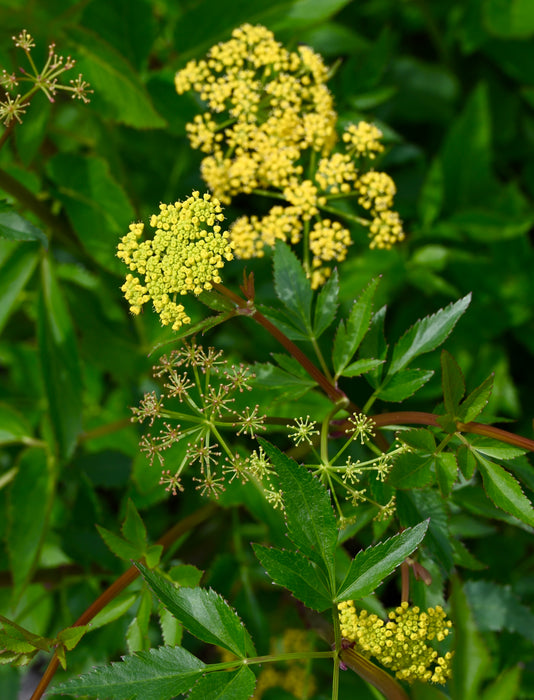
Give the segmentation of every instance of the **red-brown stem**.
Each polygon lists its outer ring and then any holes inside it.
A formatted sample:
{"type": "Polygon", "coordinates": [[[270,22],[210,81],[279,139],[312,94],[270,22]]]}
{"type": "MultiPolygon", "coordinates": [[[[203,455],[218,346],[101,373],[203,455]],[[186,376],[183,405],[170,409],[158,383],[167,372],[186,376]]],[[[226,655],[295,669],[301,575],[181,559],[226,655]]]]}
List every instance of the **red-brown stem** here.
{"type": "MultiPolygon", "coordinates": [[[[80,626],[88,623],[117,595],[139,576],[139,570],[133,565],[125,572],[94,601],[91,605],[78,619],[72,626],[80,626]]],[[[216,504],[210,503],[179,522],[159,539],[157,543],[166,549],[180,536],[209,518],[217,508],[216,504]]],[[[30,700],[39,700],[42,696],[52,679],[59,665],[58,657],[55,652],[30,700]]]]}
{"type": "MultiPolygon", "coordinates": [[[[515,434],[493,426],[475,422],[462,423],[458,422],[457,425],[458,432],[466,432],[480,435],[490,437],[497,440],[520,447],[529,451],[534,451],[534,440],[515,434]]],[[[416,424],[429,425],[440,427],[438,420],[439,416],[430,413],[410,411],[404,412],[394,412],[375,415],[372,419],[378,427],[393,425],[416,424]]]]}
{"type": "Polygon", "coordinates": [[[409,700],[409,697],[397,681],[385,671],[381,669],[350,647],[341,651],[340,656],[341,660],[361,677],[380,691],[387,700],[409,700]]]}
{"type": "MultiPolygon", "coordinates": [[[[344,404],[344,408],[354,413],[361,413],[361,409],[348,398],[345,393],[331,383],[328,379],[309,359],[302,350],[272,323],[248,301],[242,298],[229,289],[220,284],[213,284],[215,289],[230,299],[242,310],[241,315],[251,317],[266,329],[301,365],[315,382],[320,386],[331,401],[335,404],[344,404]]],[[[377,433],[375,437],[376,444],[384,451],[389,450],[389,444],[382,434],[377,433]]]]}

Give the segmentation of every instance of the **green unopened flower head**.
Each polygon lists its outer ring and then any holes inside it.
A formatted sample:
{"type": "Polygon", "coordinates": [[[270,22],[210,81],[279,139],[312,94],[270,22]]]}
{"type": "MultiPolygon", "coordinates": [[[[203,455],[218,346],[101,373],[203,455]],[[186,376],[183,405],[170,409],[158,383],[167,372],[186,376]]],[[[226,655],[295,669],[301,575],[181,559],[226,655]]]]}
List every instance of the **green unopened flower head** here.
{"type": "Polygon", "coordinates": [[[220,227],[224,218],[219,201],[209,194],[201,195],[196,191],[183,202],[160,205],[160,213],[151,217],[150,226],[156,230],[153,238],[141,241],[145,224],[134,223],[118,245],[117,256],[123,260],[133,274],[128,274],[122,289],[133,314],[139,314],[144,304],[151,300],[164,325],[172,324],[174,331],[191,322],[183,305],[177,302],[177,298],[191,292],[198,296],[202,291],[211,289],[213,284],[221,282],[219,271],[233,256],[229,234],[220,227]]]}

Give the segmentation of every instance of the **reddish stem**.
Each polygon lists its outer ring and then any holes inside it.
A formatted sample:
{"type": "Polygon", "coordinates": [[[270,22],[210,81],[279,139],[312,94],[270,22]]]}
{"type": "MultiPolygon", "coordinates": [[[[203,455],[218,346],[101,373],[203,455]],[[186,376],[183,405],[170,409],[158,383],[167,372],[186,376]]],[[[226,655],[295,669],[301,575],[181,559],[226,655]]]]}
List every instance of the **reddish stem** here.
{"type": "MultiPolygon", "coordinates": [[[[139,576],[139,570],[133,565],[126,571],[94,601],[91,605],[78,619],[72,626],[79,626],[87,624],[92,619],[116,596],[139,576]]],[[[180,536],[210,517],[217,508],[215,504],[210,503],[179,522],[159,539],[157,543],[166,549],[180,536]]],[[[42,677],[30,700],[39,700],[42,696],[52,679],[59,665],[58,655],[54,653],[45,672],[42,677]]]]}

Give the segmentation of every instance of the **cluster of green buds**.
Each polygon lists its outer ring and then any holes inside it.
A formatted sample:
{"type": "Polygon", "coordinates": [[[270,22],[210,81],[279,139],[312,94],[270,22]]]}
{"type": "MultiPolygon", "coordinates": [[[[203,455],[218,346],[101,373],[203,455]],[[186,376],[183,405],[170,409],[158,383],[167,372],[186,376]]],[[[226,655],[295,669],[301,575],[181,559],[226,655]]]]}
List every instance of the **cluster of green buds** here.
{"type": "Polygon", "coordinates": [[[55,53],[55,43],[49,45],[47,59],[43,67],[39,70],[36,65],[31,54],[31,49],[35,47],[34,38],[24,29],[19,35],[13,37],[14,44],[24,52],[30,65],[29,71],[19,67],[20,75],[8,73],[4,68],[0,77],[0,83],[6,90],[4,100],[0,102],[0,118],[6,127],[15,122],[21,123],[27,107],[34,94],[41,91],[45,94],[49,101],[53,102],[58,90],[70,93],[73,99],[79,99],[86,103],[89,101],[89,94],[93,92],[81,74],[67,84],[59,84],[59,76],[75,67],[75,60],[70,57],[65,58],[55,53]],[[14,90],[19,88],[21,83],[29,85],[28,89],[24,92],[13,95],[14,90]]]}

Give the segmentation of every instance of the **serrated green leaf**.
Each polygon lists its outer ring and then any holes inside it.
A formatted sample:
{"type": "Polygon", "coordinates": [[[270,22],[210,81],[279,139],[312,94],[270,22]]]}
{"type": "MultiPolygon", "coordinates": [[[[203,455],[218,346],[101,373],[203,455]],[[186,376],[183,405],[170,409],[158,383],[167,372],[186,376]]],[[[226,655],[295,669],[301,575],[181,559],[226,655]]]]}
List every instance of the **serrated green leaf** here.
{"type": "Polygon", "coordinates": [[[233,609],[212,589],[207,590],[199,588],[178,588],[160,574],[150,570],[138,563],[137,567],[159,600],[184,626],[190,633],[207,643],[223,646],[241,658],[254,653],[254,647],[251,639],[241,620],[233,609]]]}
{"type": "Polygon", "coordinates": [[[450,542],[447,514],[444,503],[440,495],[435,490],[418,490],[408,491],[398,490],[397,495],[397,512],[400,522],[403,527],[413,526],[424,518],[429,518],[429,525],[425,541],[425,547],[431,556],[446,572],[450,572],[453,566],[452,548],[450,542]]]}
{"type": "Polygon", "coordinates": [[[0,332],[2,331],[10,316],[20,301],[20,295],[34,271],[39,259],[39,254],[35,245],[21,245],[15,246],[11,253],[0,267],[0,332]]]}
{"type": "Polygon", "coordinates": [[[137,593],[130,593],[124,592],[109,602],[108,605],[93,618],[91,622],[91,630],[107,625],[123,616],[132,606],[137,599],[137,593]]]}
{"type": "Polygon", "coordinates": [[[427,454],[433,454],[436,447],[436,441],[433,433],[426,429],[422,428],[414,428],[398,433],[399,440],[415,450],[422,451],[427,454]]]}
{"type": "Polygon", "coordinates": [[[318,479],[313,477],[307,469],[293,460],[262,438],[257,438],[270,460],[278,476],[282,492],[289,537],[300,551],[328,573],[329,578],[333,582],[334,572],[334,557],[337,541],[337,524],[327,490],[318,479]]]}
{"type": "Polygon", "coordinates": [[[302,377],[291,374],[270,363],[255,363],[253,384],[259,387],[271,389],[278,389],[283,393],[291,392],[291,396],[295,399],[301,397],[317,384],[310,378],[302,377]]]}
{"type": "Polygon", "coordinates": [[[458,416],[460,420],[466,423],[475,420],[484,409],[488,402],[492,392],[494,375],[492,374],[478,387],[465,398],[458,410],[458,416]]]}
{"type": "Polygon", "coordinates": [[[435,469],[436,467],[436,478],[441,492],[444,497],[448,497],[451,493],[452,487],[457,480],[458,466],[455,455],[449,452],[441,452],[436,455],[435,469]]]}
{"type": "Polygon", "coordinates": [[[387,379],[383,386],[378,388],[376,393],[379,398],[385,401],[398,402],[402,401],[411,396],[425,384],[427,383],[434,373],[432,370],[410,369],[405,370],[401,370],[387,379]]]}
{"type": "Polygon", "coordinates": [[[451,542],[453,553],[454,564],[457,566],[469,569],[475,571],[480,571],[484,570],[488,567],[476,558],[467,548],[462,542],[452,537],[451,542]]]}
{"type": "Polygon", "coordinates": [[[0,633],[0,648],[18,653],[23,653],[32,652],[36,650],[48,651],[52,645],[52,640],[33,633],[0,614],[0,623],[4,629],[0,633]]]}
{"type": "Polygon", "coordinates": [[[276,293],[279,299],[294,317],[294,322],[303,333],[311,333],[311,304],[313,296],[310,283],[298,259],[288,245],[278,240],[276,244],[273,260],[274,264],[274,281],[276,293]]]}
{"type": "Polygon", "coordinates": [[[57,635],[56,639],[69,651],[75,648],[80,641],[89,629],[89,625],[78,625],[80,626],[69,627],[64,629],[57,635]]]}
{"type": "Polygon", "coordinates": [[[18,214],[12,210],[7,212],[0,212],[0,236],[8,240],[19,241],[39,241],[46,251],[48,248],[48,239],[44,233],[38,228],[18,214]]]}
{"type": "Polygon", "coordinates": [[[484,488],[488,496],[497,507],[514,516],[528,525],[534,527],[534,508],[523,492],[519,483],[511,474],[495,463],[484,458],[477,452],[476,458],[483,482],[484,488]]]}
{"type": "Polygon", "coordinates": [[[446,340],[459,319],[465,312],[471,300],[470,294],[431,315],[417,321],[400,339],[394,346],[391,362],[386,375],[391,376],[403,369],[414,359],[422,354],[432,351],[446,340]]]}
{"type": "Polygon", "coordinates": [[[291,340],[304,341],[310,340],[310,335],[308,331],[299,330],[297,321],[282,309],[274,309],[257,303],[256,307],[265,317],[291,340]]]}
{"type": "Polygon", "coordinates": [[[131,499],[128,499],[125,519],[121,527],[121,531],[125,539],[126,539],[138,549],[144,551],[147,543],[147,535],[145,526],[136,508],[131,499]]]}
{"type": "Polygon", "coordinates": [[[384,364],[385,360],[380,360],[369,358],[363,358],[350,364],[342,371],[341,376],[353,377],[361,375],[376,369],[380,365],[384,364]]]}
{"type": "Polygon", "coordinates": [[[404,453],[397,457],[394,464],[387,477],[387,483],[395,488],[402,489],[422,488],[428,485],[434,481],[434,476],[433,469],[435,465],[435,459],[434,455],[424,455],[416,453],[404,453]]]}
{"type": "Polygon", "coordinates": [[[224,671],[209,673],[202,677],[197,683],[188,697],[188,700],[247,700],[252,697],[256,684],[256,677],[250,668],[243,666],[235,671],[224,671]]]}
{"type": "Polygon", "coordinates": [[[491,631],[498,632],[505,630],[511,633],[518,633],[531,642],[534,642],[534,614],[531,609],[521,603],[514,591],[510,585],[501,585],[488,580],[468,581],[464,586],[465,592],[479,629],[483,632],[491,631]]]}
{"type": "Polygon", "coordinates": [[[172,580],[182,586],[191,587],[195,587],[199,585],[204,572],[193,565],[185,564],[180,564],[180,565],[173,567],[169,570],[169,575],[172,580]]]}
{"type": "Polygon", "coordinates": [[[94,695],[103,700],[107,698],[114,700],[170,700],[181,693],[186,693],[204,673],[206,666],[202,661],[181,647],[161,647],[126,657],[123,661],[97,668],[91,672],[53,687],[50,692],[63,694],[94,695]]]}
{"type": "Polygon", "coordinates": [[[476,459],[470,447],[466,445],[462,445],[458,447],[456,454],[456,458],[461,472],[466,479],[471,479],[474,473],[476,466],[476,459]]]}
{"type": "Polygon", "coordinates": [[[116,49],[101,38],[98,34],[78,25],[69,27],[68,37],[71,43],[73,55],[77,56],[77,69],[91,85],[94,92],[91,96],[91,108],[96,110],[101,114],[118,122],[139,129],[157,129],[166,127],[166,121],[156,112],[149,95],[140,79],[138,74],[116,49]]]}
{"type": "Polygon", "coordinates": [[[339,281],[337,269],[335,267],[333,272],[318,294],[314,312],[313,327],[313,334],[316,339],[320,337],[325,330],[331,325],[335,318],[339,302],[339,281]]]}
{"type": "Polygon", "coordinates": [[[465,382],[462,371],[453,357],[446,350],[442,350],[441,356],[442,384],[445,410],[450,416],[455,417],[457,413],[458,406],[465,393],[465,382]]]}
{"type": "Polygon", "coordinates": [[[371,281],[353,305],[346,323],[340,321],[334,340],[332,358],[336,379],[340,376],[358,349],[370,325],[372,314],[372,305],[377,286],[379,282],[379,277],[371,281]]]}
{"type": "Polygon", "coordinates": [[[525,454],[526,450],[517,446],[505,443],[490,437],[474,435],[470,437],[470,444],[472,449],[487,456],[499,459],[510,460],[521,456],[525,454]]]}
{"type": "Polygon", "coordinates": [[[49,459],[42,449],[30,448],[23,453],[18,464],[18,469],[8,494],[7,527],[6,542],[13,582],[13,596],[16,601],[28,582],[39,559],[43,542],[47,533],[50,514],[55,488],[55,472],[49,459]]]}
{"type": "Polygon", "coordinates": [[[383,580],[390,574],[414,551],[424,538],[428,527],[428,521],[423,521],[414,527],[409,528],[385,541],[361,551],[352,561],[346,576],[337,593],[336,601],[361,598],[373,592],[383,580]]]}
{"type": "Polygon", "coordinates": [[[332,606],[332,598],[324,581],[309,559],[299,552],[276,549],[255,544],[253,548],[256,555],[260,562],[274,582],[289,590],[294,596],[308,607],[320,612],[332,606]]]}
{"type": "Polygon", "coordinates": [[[101,537],[111,552],[119,558],[129,562],[133,560],[138,560],[143,558],[144,554],[144,547],[140,548],[121,537],[97,524],[96,527],[101,537]]]}
{"type": "Polygon", "coordinates": [[[178,621],[167,609],[160,605],[159,611],[158,612],[163,641],[168,646],[176,646],[180,645],[183,635],[183,626],[178,621]]]}
{"type": "Polygon", "coordinates": [[[482,639],[476,627],[473,615],[460,582],[457,577],[453,577],[452,585],[451,606],[451,615],[454,626],[454,654],[452,664],[452,677],[450,681],[451,695],[452,700],[478,700],[480,693],[480,685],[486,674],[489,663],[489,656],[482,639]]]}
{"type": "Polygon", "coordinates": [[[130,654],[141,651],[150,649],[150,640],[148,635],[148,631],[152,606],[152,596],[150,591],[146,586],[141,592],[138,610],[136,615],[130,623],[126,635],[126,639],[128,650],[130,654]]]}
{"type": "MultiPolygon", "coordinates": [[[[386,359],[388,348],[384,334],[384,329],[386,310],[386,306],[384,306],[373,315],[368,332],[363,339],[360,348],[360,354],[364,356],[384,360],[386,359]]],[[[378,387],[383,374],[384,365],[380,365],[374,370],[366,374],[366,378],[373,388],[378,387]]]]}

